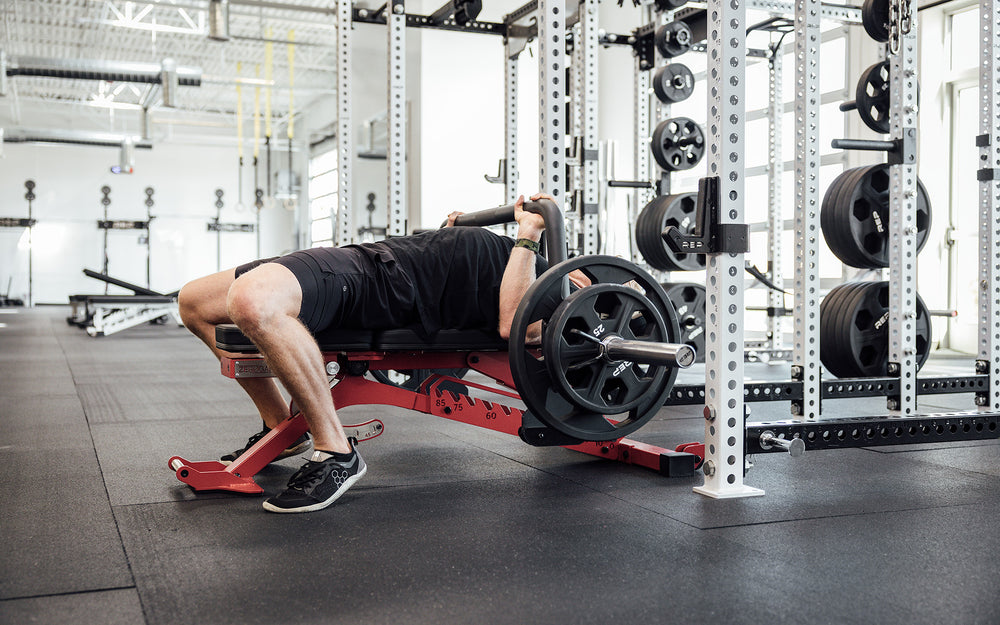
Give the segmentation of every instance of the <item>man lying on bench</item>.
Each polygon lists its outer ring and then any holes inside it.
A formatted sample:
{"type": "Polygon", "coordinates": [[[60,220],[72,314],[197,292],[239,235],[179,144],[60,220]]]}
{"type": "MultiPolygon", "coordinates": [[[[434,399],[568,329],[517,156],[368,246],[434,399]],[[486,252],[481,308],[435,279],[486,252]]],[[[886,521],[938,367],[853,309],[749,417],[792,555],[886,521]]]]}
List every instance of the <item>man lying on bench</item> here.
{"type": "MultiPolygon", "coordinates": [[[[536,254],[545,223],[540,215],[523,210],[523,196],[516,202],[517,241],[478,227],[451,227],[374,243],[332,248],[314,248],[254,262],[196,280],[183,287],[178,298],[184,324],[220,358],[224,353],[215,345],[216,324],[233,323],[256,345],[270,368],[288,391],[308,424],[315,452],[291,478],[285,491],[265,501],[265,510],[284,513],[317,511],[330,505],[367,472],[365,463],[346,437],[332,401],[322,355],[312,333],[331,327],[364,330],[384,330],[413,326],[430,336],[442,329],[490,328],[507,340],[515,312],[529,285],[547,268],[544,260],[536,254]]],[[[273,378],[242,378],[237,381],[252,399],[263,421],[263,431],[251,436],[245,447],[221,458],[232,462],[288,416],[288,408],[273,378]]],[[[284,458],[309,449],[309,437],[305,435],[278,456],[284,458]]],[[[570,278],[581,287],[588,282],[581,273],[570,278]]],[[[552,200],[550,196],[538,194],[531,201],[552,200]]],[[[539,327],[528,338],[540,338],[539,327]]],[[[459,213],[451,213],[449,227],[459,213]]]]}

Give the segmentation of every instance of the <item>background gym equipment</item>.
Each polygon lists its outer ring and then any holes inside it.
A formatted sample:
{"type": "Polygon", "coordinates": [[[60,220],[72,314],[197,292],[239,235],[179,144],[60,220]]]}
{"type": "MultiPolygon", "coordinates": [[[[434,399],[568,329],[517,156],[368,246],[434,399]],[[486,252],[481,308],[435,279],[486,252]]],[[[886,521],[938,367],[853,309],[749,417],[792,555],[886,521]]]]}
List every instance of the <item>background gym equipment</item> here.
{"type": "Polygon", "coordinates": [[[695,82],[694,75],[686,65],[675,61],[657,70],[652,79],[653,90],[658,99],[665,104],[679,103],[687,99],[693,93],[695,82]]]}
{"type": "Polygon", "coordinates": [[[861,11],[862,24],[864,29],[869,36],[876,41],[884,43],[889,41],[889,30],[888,26],[889,16],[889,0],[865,0],[862,6],[861,11]]]}
{"type": "MultiPolygon", "coordinates": [[[[33,202],[36,197],[34,190],[36,185],[34,181],[30,179],[24,182],[26,192],[24,196],[28,204],[27,218],[7,217],[0,217],[0,228],[27,228],[28,280],[28,307],[33,304],[33,273],[32,240],[33,226],[38,222],[33,217],[33,202]]],[[[13,275],[8,278],[7,291],[0,299],[0,306],[21,306],[25,304],[22,300],[9,297],[13,275]]],[[[2,135],[0,135],[0,141],[2,141],[2,135]]]]}
{"type": "Polygon", "coordinates": [[[641,211],[635,225],[635,237],[637,246],[642,256],[651,267],[663,271],[692,271],[704,269],[706,262],[704,254],[674,252],[666,243],[660,234],[669,226],[677,227],[683,234],[691,234],[696,226],[697,193],[684,193],[682,194],[658,196],[648,203],[641,211]]]}
{"type": "MultiPolygon", "coordinates": [[[[889,375],[888,326],[889,282],[849,282],[833,288],[821,302],[820,311],[821,325],[820,330],[821,362],[834,375],[841,378],[885,376],[889,375]]],[[[927,359],[931,344],[931,331],[930,314],[922,299],[916,295],[915,346],[918,371],[927,359]]]]}
{"type": "Polygon", "coordinates": [[[458,24],[465,24],[474,21],[478,16],[482,9],[482,4],[481,0],[448,0],[445,4],[435,11],[429,18],[432,24],[439,25],[444,23],[450,19],[458,24]]]}
{"type": "MultiPolygon", "coordinates": [[[[825,193],[821,208],[821,227],[826,241],[832,252],[844,263],[857,268],[883,268],[889,266],[888,249],[889,205],[889,164],[879,164],[846,170],[833,181],[825,193]]],[[[917,253],[926,245],[931,225],[931,206],[926,189],[918,179],[917,211],[915,216],[917,253]]]]}
{"type": "Polygon", "coordinates": [[[654,36],[654,44],[664,58],[673,58],[679,56],[689,51],[693,43],[693,36],[690,27],[684,22],[680,20],[675,20],[656,29],[654,36]]]}
{"type": "Polygon", "coordinates": [[[690,346],[696,351],[696,362],[704,362],[706,316],[706,286],[696,283],[680,283],[666,282],[661,284],[676,313],[680,334],[680,341],[690,346]]]}
{"type": "MultiPolygon", "coordinates": [[[[869,66],[862,74],[856,87],[855,100],[844,102],[838,107],[842,112],[857,110],[863,122],[874,131],[883,134],[888,134],[890,130],[889,110],[890,98],[889,90],[890,86],[889,65],[886,60],[869,66]]],[[[916,97],[919,105],[919,86],[916,97]]]]}
{"type": "Polygon", "coordinates": [[[257,224],[247,223],[220,223],[221,211],[224,206],[223,196],[225,192],[220,188],[215,190],[215,201],[216,215],[207,224],[207,231],[216,233],[216,244],[217,252],[216,256],[217,264],[217,271],[221,271],[221,232],[232,232],[253,233],[258,231],[257,224]]]}
{"type": "Polygon", "coordinates": [[[162,293],[101,273],[84,268],[83,273],[87,276],[101,281],[108,285],[114,285],[132,291],[132,295],[96,295],[78,294],[69,296],[72,311],[70,316],[66,318],[67,323],[85,329],[88,334],[95,337],[110,335],[146,322],[157,324],[164,323],[172,317],[178,325],[182,325],[177,306],[178,290],[171,293],[162,293]]]}
{"type": "Polygon", "coordinates": [[[153,218],[150,213],[153,202],[152,198],[153,190],[150,186],[146,190],[146,201],[145,199],[147,217],[146,221],[132,220],[108,220],[108,208],[111,204],[110,195],[111,188],[106,185],[101,187],[102,198],[101,203],[103,207],[104,220],[97,220],[97,227],[103,231],[102,266],[102,274],[109,275],[108,233],[112,230],[144,230],[145,234],[139,236],[138,243],[146,246],[147,257],[146,262],[146,273],[147,289],[150,285],[150,224],[153,218]]]}
{"type": "Polygon", "coordinates": [[[655,160],[660,167],[667,171],[681,171],[693,168],[702,160],[705,150],[705,141],[703,129],[694,120],[684,117],[677,117],[661,121],[654,130],[650,143],[650,149],[655,160]]]}

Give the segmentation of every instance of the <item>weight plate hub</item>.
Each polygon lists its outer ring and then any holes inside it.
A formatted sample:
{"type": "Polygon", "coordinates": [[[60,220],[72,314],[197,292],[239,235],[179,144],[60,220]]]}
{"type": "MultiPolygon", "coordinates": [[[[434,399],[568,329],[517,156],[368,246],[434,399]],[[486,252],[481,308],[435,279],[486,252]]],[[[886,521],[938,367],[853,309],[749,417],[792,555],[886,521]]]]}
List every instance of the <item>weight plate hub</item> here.
{"type": "Polygon", "coordinates": [[[604,414],[625,412],[639,405],[646,394],[660,383],[666,372],[666,367],[652,367],[624,360],[614,360],[607,357],[602,340],[614,337],[630,340],[664,342],[662,316],[644,295],[629,287],[616,284],[597,284],[579,290],[569,295],[555,310],[546,327],[543,342],[543,351],[547,368],[562,395],[583,409],[604,414]]]}
{"type": "Polygon", "coordinates": [[[693,94],[695,80],[693,74],[687,66],[681,63],[672,63],[657,70],[653,79],[653,90],[658,99],[665,104],[681,103],[693,94]]]}
{"type": "MultiPolygon", "coordinates": [[[[883,268],[889,266],[888,250],[889,228],[889,167],[886,163],[846,170],[828,188],[822,203],[820,219],[825,240],[833,253],[844,263],[856,268],[883,268]]],[[[915,220],[917,253],[922,250],[928,239],[932,218],[931,206],[926,189],[918,178],[915,220]]]]}
{"type": "Polygon", "coordinates": [[[692,233],[696,226],[697,193],[684,194],[659,196],[644,207],[636,221],[636,243],[641,254],[648,264],[655,269],[666,271],[692,271],[704,269],[706,265],[706,258],[704,254],[681,253],[675,252],[668,247],[661,235],[664,229],[669,226],[675,226],[681,234],[687,235],[692,233]]]}
{"type": "Polygon", "coordinates": [[[661,26],[654,32],[654,43],[661,55],[666,58],[673,58],[681,55],[689,51],[693,43],[693,36],[690,28],[684,21],[676,20],[667,24],[661,26]]]}
{"type": "Polygon", "coordinates": [[[650,146],[654,159],[661,168],[668,171],[681,171],[693,168],[702,160],[705,150],[705,140],[703,131],[699,124],[687,117],[677,117],[662,121],[657,126],[652,135],[650,146]]]}
{"type": "MultiPolygon", "coordinates": [[[[843,378],[858,377],[882,377],[888,375],[889,345],[889,282],[856,282],[839,285],[830,291],[821,303],[821,362],[835,376],[843,378]]],[[[916,366],[919,371],[928,357],[932,341],[929,311],[921,298],[917,295],[914,325],[916,366]]]]}
{"type": "Polygon", "coordinates": [[[696,356],[696,362],[704,362],[706,315],[706,287],[696,283],[663,283],[662,286],[676,313],[680,334],[680,342],[687,344],[695,350],[696,356]]]}
{"type": "Polygon", "coordinates": [[[584,328],[597,320],[621,331],[623,337],[677,343],[680,336],[675,313],[661,286],[645,271],[624,259],[608,256],[584,256],[568,260],[549,269],[529,287],[514,317],[510,338],[510,366],[516,388],[531,413],[546,425],[574,439],[585,441],[607,441],[626,436],[648,422],[661,408],[676,380],[677,368],[663,366],[633,367],[626,364],[619,375],[636,376],[620,384],[611,380],[613,372],[625,362],[586,365],[587,354],[579,353],[574,342],[580,337],[571,330],[584,328]],[[592,284],[563,299],[563,287],[569,273],[579,269],[592,284]],[[529,325],[542,321],[542,349],[526,344],[529,325]]]}

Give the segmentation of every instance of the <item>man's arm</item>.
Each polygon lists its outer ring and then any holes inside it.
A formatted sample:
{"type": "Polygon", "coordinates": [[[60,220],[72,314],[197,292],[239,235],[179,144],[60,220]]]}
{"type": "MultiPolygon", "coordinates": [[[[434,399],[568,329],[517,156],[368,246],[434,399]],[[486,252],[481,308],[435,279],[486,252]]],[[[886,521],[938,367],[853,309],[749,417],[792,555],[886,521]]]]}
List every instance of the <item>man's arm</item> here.
{"type": "MultiPolygon", "coordinates": [[[[498,330],[502,338],[509,339],[513,318],[526,291],[535,278],[536,262],[536,253],[527,248],[515,246],[512,250],[501,283],[499,297],[499,323],[498,330]]],[[[539,243],[544,227],[544,219],[539,215],[524,211],[523,206],[524,199],[521,195],[515,204],[515,219],[518,224],[517,239],[526,239],[539,243]]],[[[541,337],[541,321],[529,325],[526,338],[527,343],[538,343],[541,337]]],[[[532,202],[542,199],[554,200],[550,195],[539,194],[531,197],[532,202]]]]}

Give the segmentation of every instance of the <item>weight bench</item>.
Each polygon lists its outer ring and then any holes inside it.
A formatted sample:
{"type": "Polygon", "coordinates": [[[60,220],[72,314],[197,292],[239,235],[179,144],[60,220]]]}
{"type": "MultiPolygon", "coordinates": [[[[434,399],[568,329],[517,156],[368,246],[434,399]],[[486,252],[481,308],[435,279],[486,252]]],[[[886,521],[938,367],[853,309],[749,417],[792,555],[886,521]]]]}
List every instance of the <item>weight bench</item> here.
{"type": "MultiPolygon", "coordinates": [[[[354,405],[391,405],[513,435],[535,446],[561,446],[598,457],[653,469],[666,476],[692,476],[702,459],[695,454],[666,449],[625,438],[599,442],[574,440],[540,422],[530,411],[498,401],[488,401],[471,395],[473,390],[520,401],[509,365],[508,344],[495,331],[473,330],[443,330],[427,340],[411,329],[367,331],[326,330],[316,335],[331,382],[331,396],[338,409],[354,405]],[[419,369],[446,370],[473,369],[494,382],[487,385],[434,372],[413,390],[364,376],[366,372],[419,369]],[[456,382],[471,390],[467,393],[454,392],[456,382]]],[[[197,490],[224,490],[245,493],[263,492],[252,478],[309,428],[293,404],[288,418],[227,466],[218,461],[190,462],[176,455],[167,462],[179,480],[197,490]]],[[[232,379],[273,376],[254,345],[233,324],[216,326],[216,345],[232,355],[221,358],[222,374],[232,379]]],[[[356,441],[369,440],[383,434],[384,424],[378,420],[344,426],[348,436],[356,441]]]]}
{"type": "Polygon", "coordinates": [[[171,316],[178,325],[182,325],[177,303],[178,291],[166,294],[155,291],[118,279],[106,274],[84,269],[84,275],[133,291],[134,295],[123,294],[119,295],[83,294],[70,295],[71,316],[67,318],[67,323],[83,328],[91,336],[106,336],[143,323],[155,321],[165,316],[171,316]]]}

